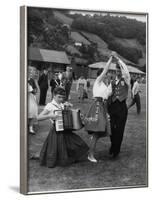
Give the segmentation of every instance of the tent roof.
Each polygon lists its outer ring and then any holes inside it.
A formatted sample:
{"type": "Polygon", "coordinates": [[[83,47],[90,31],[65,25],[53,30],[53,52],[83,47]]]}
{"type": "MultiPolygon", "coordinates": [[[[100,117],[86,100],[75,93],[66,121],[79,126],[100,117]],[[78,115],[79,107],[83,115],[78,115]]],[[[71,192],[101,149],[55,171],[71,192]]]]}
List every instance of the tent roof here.
{"type": "Polygon", "coordinates": [[[68,58],[66,53],[64,51],[60,51],[50,50],[37,48],[31,47],[29,47],[28,50],[28,59],[30,60],[37,61],[41,61],[55,63],[66,64],[70,64],[70,62],[68,58]]]}
{"type": "MultiPolygon", "coordinates": [[[[106,62],[99,62],[91,64],[90,63],[89,68],[95,69],[104,68],[106,64],[106,62]]],[[[129,72],[133,73],[144,74],[146,74],[140,70],[136,68],[131,66],[132,65],[127,65],[128,67],[129,72]]],[[[110,68],[108,69],[115,70],[116,70],[116,64],[115,63],[111,63],[110,66],[110,68]]]]}

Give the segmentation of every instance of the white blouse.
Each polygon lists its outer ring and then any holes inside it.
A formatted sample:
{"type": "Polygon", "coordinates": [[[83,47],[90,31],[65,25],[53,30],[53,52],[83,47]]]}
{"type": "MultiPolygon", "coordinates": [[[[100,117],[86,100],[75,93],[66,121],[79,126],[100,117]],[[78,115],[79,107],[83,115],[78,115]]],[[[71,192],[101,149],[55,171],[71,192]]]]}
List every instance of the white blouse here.
{"type": "Polygon", "coordinates": [[[111,83],[107,86],[103,81],[99,82],[98,79],[96,79],[93,86],[93,97],[102,97],[104,99],[108,99],[108,98],[112,93],[112,87],[111,83]]]}
{"type": "Polygon", "coordinates": [[[33,90],[32,86],[28,83],[28,92],[32,92],[33,90]]]}
{"type": "MultiPolygon", "coordinates": [[[[63,103],[59,104],[54,100],[53,100],[45,106],[44,110],[46,110],[50,112],[50,114],[54,114],[55,109],[56,110],[60,110],[64,109],[64,105],[62,104],[63,103]]],[[[53,123],[54,122],[50,117],[50,121],[53,123]]]]}

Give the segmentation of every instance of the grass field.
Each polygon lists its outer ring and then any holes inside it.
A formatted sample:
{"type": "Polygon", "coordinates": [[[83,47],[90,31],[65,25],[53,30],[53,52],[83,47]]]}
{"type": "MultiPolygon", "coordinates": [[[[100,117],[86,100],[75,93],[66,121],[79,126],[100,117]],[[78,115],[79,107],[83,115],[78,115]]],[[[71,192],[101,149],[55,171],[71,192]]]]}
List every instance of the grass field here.
{"type": "MultiPolygon", "coordinates": [[[[110,159],[108,152],[110,145],[110,141],[108,137],[100,139],[97,145],[96,154],[96,158],[100,161],[97,163],[92,163],[87,160],[83,162],[73,164],[67,167],[61,167],[49,168],[40,166],[38,160],[29,160],[29,192],[54,191],[65,190],[82,189],[101,188],[114,187],[133,186],[131,187],[146,186],[147,184],[147,174],[146,143],[147,139],[146,130],[146,89],[144,84],[141,87],[142,92],[141,95],[141,102],[142,108],[140,116],[136,114],[136,108],[132,107],[129,111],[121,151],[120,156],[115,160],[110,159]]],[[[44,141],[47,136],[49,129],[49,120],[40,122],[39,123],[37,134],[34,136],[29,135],[29,154],[34,153],[39,153],[44,141]]],[[[77,96],[74,90],[75,85],[74,85],[71,92],[71,101],[76,108],[80,108],[82,112],[86,112],[92,100],[91,99],[85,100],[83,104],[78,103],[77,96]]],[[[87,133],[82,129],[81,131],[77,132],[86,142],[89,146],[90,142],[90,139],[87,133]]],[[[49,102],[49,95],[47,100],[49,102]]]]}

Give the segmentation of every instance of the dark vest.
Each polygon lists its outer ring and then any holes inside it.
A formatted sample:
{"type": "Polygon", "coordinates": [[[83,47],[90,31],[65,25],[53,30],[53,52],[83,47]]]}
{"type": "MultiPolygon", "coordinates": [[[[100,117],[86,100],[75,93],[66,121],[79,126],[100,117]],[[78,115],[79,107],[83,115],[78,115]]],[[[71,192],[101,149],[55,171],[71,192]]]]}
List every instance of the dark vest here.
{"type": "Polygon", "coordinates": [[[117,99],[121,102],[127,99],[128,95],[128,85],[126,84],[124,79],[122,78],[121,78],[118,83],[117,86],[114,80],[112,83],[112,92],[113,90],[112,98],[112,102],[116,101],[117,99]]]}

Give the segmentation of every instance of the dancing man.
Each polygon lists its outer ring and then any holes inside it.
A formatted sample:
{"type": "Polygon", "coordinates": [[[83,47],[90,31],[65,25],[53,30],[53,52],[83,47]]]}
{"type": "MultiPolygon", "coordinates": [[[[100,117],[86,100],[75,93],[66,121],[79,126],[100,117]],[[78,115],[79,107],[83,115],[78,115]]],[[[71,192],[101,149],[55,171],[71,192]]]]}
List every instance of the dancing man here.
{"type": "Polygon", "coordinates": [[[114,158],[115,158],[119,155],[122,141],[123,139],[123,135],[127,118],[128,112],[128,110],[126,104],[126,100],[128,96],[128,91],[130,84],[130,75],[127,67],[125,63],[118,58],[116,54],[115,53],[116,63],[116,78],[113,82],[112,80],[112,91],[111,102],[109,106],[109,110],[111,125],[111,131],[112,133],[110,139],[111,137],[111,146],[109,152],[113,157],[114,158]]]}

